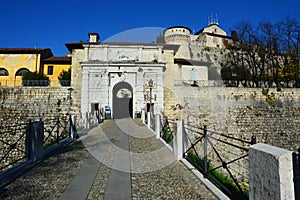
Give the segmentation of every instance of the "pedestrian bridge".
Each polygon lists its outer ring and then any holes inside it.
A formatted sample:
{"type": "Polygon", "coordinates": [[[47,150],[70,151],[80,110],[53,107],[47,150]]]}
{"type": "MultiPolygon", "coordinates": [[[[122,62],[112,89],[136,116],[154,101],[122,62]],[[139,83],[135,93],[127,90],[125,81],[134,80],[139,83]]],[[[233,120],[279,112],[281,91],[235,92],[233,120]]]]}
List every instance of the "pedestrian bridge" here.
{"type": "Polygon", "coordinates": [[[206,199],[217,199],[223,197],[221,193],[213,188],[208,188],[209,184],[195,175],[195,169],[189,165],[184,160],[180,161],[176,160],[171,150],[172,148],[159,138],[157,138],[155,133],[143,124],[140,119],[122,118],[124,119],[108,120],[87,132],[82,132],[79,138],[68,143],[55,151],[45,159],[34,166],[27,168],[23,175],[2,188],[0,199],[102,199],[206,199]]]}

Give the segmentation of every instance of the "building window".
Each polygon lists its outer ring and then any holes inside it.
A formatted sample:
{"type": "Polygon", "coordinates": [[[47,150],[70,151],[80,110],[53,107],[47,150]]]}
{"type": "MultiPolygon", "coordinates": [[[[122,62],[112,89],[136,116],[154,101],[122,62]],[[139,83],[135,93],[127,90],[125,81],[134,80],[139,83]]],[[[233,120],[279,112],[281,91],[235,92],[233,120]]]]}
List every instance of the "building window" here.
{"type": "Polygon", "coordinates": [[[29,72],[29,70],[25,68],[23,68],[19,69],[16,73],[15,76],[22,76],[25,74],[23,73],[29,72]]]}
{"type": "Polygon", "coordinates": [[[52,66],[48,66],[48,73],[46,74],[51,75],[53,75],[53,71],[54,67],[52,66]]]}
{"type": "Polygon", "coordinates": [[[190,71],[190,80],[196,80],[196,71],[193,67],[190,71]]]}
{"type": "Polygon", "coordinates": [[[3,68],[0,68],[0,76],[9,76],[9,74],[7,70],[3,68]]]}

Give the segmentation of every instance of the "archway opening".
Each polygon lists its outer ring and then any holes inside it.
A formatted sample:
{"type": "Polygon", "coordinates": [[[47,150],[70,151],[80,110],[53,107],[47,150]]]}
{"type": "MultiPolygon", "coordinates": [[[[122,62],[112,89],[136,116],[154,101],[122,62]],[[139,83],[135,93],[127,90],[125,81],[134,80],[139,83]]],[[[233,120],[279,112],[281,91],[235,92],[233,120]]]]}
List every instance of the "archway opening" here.
{"type": "Polygon", "coordinates": [[[133,90],[130,84],[126,82],[120,82],[116,84],[113,89],[113,116],[115,119],[119,119],[133,116],[133,90]]]}
{"type": "Polygon", "coordinates": [[[24,74],[25,73],[30,71],[26,68],[22,68],[20,69],[16,72],[15,76],[23,76],[24,74]]]}

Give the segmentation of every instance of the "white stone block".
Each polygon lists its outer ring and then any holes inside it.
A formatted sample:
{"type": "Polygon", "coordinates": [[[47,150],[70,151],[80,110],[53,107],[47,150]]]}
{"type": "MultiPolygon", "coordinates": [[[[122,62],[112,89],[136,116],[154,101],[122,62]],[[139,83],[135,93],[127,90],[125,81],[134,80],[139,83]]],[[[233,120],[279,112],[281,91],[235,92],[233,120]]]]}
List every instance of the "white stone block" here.
{"type": "Polygon", "coordinates": [[[177,160],[181,160],[183,157],[183,126],[183,122],[182,120],[180,121],[175,121],[173,125],[174,126],[174,130],[173,147],[173,152],[174,156],[177,160]]]}
{"type": "Polygon", "coordinates": [[[259,143],[254,145],[250,146],[249,153],[249,171],[250,193],[250,199],[253,200],[261,199],[284,200],[294,200],[293,170],[292,157],[292,152],[287,150],[265,144],[259,143]]]}
{"type": "Polygon", "coordinates": [[[155,128],[156,138],[158,139],[160,137],[161,125],[161,116],[158,114],[156,114],[155,117],[155,128]]]}
{"type": "Polygon", "coordinates": [[[151,128],[151,113],[149,112],[147,112],[147,125],[150,130],[151,128]]]}

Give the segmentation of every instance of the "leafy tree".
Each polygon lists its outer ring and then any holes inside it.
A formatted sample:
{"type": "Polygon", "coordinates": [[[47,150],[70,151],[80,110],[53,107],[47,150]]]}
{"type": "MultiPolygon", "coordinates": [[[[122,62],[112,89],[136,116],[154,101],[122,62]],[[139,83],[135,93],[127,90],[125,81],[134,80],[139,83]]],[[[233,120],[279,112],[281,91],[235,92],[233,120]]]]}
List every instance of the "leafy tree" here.
{"type": "Polygon", "coordinates": [[[237,32],[233,30],[232,32],[231,30],[231,36],[233,41],[236,42],[238,41],[238,37],[237,32]]]}
{"type": "Polygon", "coordinates": [[[163,44],[165,43],[164,36],[161,32],[160,35],[156,37],[156,43],[163,44]]]}
{"type": "Polygon", "coordinates": [[[69,67],[68,71],[63,70],[59,75],[58,78],[60,82],[61,85],[64,86],[70,86],[71,80],[71,70],[69,67]]]}
{"type": "Polygon", "coordinates": [[[248,22],[243,21],[238,23],[235,27],[236,31],[232,31],[233,42],[229,47],[226,55],[228,59],[223,63],[224,68],[221,72],[225,74],[222,77],[233,80],[247,80],[245,81],[255,83],[256,86],[260,86],[259,82],[263,82],[270,87],[274,81],[279,89],[281,82],[286,82],[286,84],[292,81],[298,87],[300,87],[300,60],[299,62],[300,53],[299,49],[300,45],[300,25],[294,18],[286,17],[277,23],[273,23],[265,21],[260,23],[258,26],[254,26],[248,22]],[[235,76],[231,77],[233,73],[235,76]]]}
{"type": "Polygon", "coordinates": [[[295,85],[300,88],[300,78],[299,80],[300,72],[300,50],[299,52],[300,46],[300,25],[298,21],[294,18],[289,17],[291,16],[285,16],[277,25],[277,29],[280,37],[279,38],[278,47],[279,45],[279,50],[284,61],[283,71],[288,72],[283,77],[287,76],[290,77],[285,79],[287,79],[291,78],[295,81],[295,85]]]}
{"type": "Polygon", "coordinates": [[[208,80],[221,80],[221,77],[217,70],[217,67],[216,66],[212,66],[208,68],[208,80]]]}
{"type": "Polygon", "coordinates": [[[22,77],[22,82],[23,86],[49,86],[50,82],[49,77],[43,74],[41,74],[37,72],[33,72],[27,71],[29,72],[24,72],[23,76],[22,77]]]}

